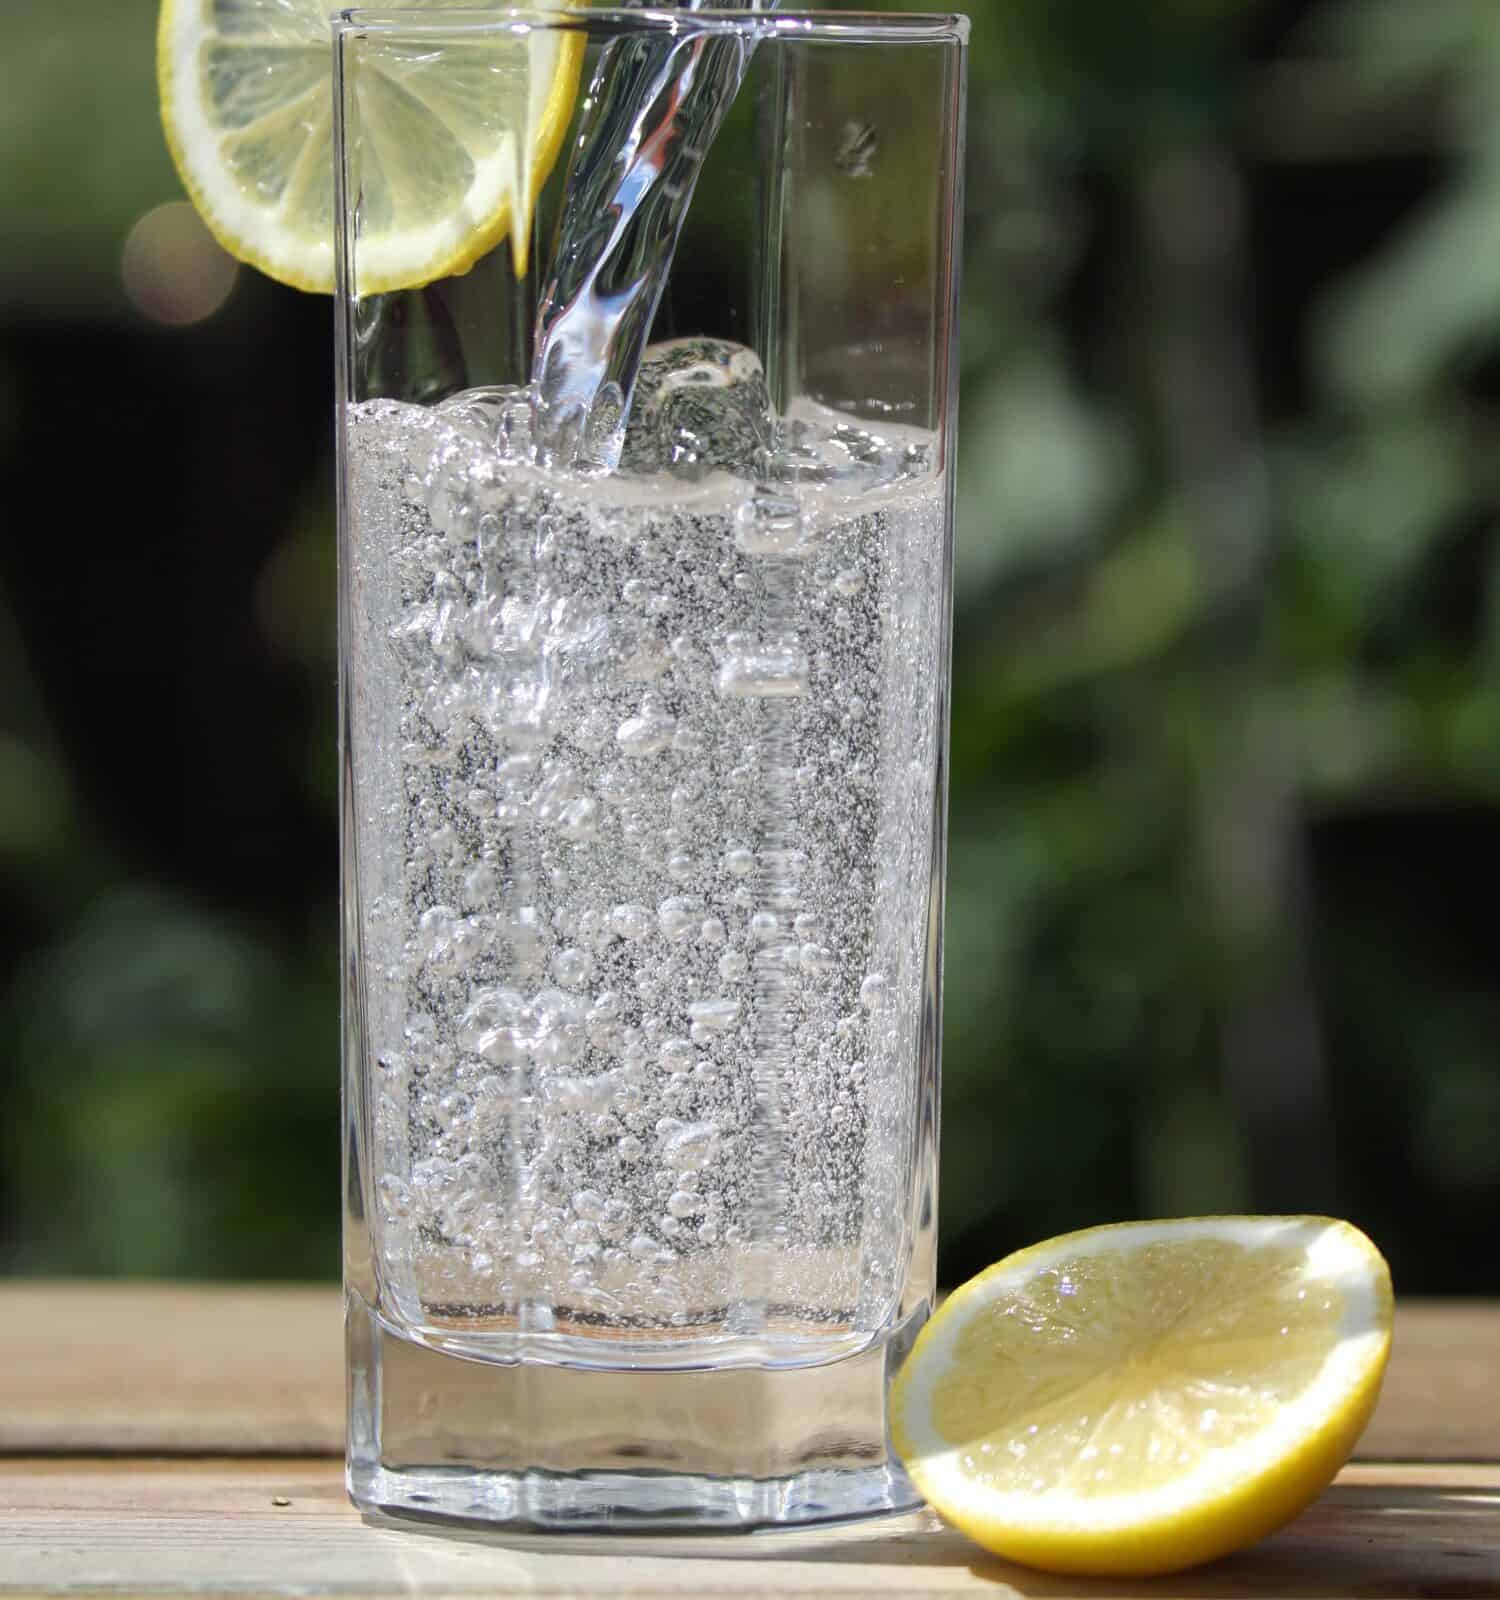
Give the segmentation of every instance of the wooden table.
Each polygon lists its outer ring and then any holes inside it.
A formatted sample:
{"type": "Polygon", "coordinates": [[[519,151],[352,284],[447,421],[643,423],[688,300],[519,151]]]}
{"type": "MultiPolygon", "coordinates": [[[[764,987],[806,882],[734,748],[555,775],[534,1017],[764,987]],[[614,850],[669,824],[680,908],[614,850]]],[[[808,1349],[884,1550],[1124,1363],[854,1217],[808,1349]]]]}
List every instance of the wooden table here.
{"type": "Polygon", "coordinates": [[[1385,1395],[1358,1455],[1325,1497],[1288,1530],[1237,1557],[1177,1578],[1116,1584],[1051,1579],[992,1559],[928,1514],[831,1534],[661,1541],[635,1538],[524,1540],[444,1534],[363,1522],[344,1497],[341,1466],[342,1390],[339,1300],[334,1290],[47,1283],[0,1286],[0,1597],[65,1593],[164,1594],[650,1596],[913,1595],[1257,1597],[1268,1596],[1498,1600],[1500,1591],[1500,1304],[1403,1303],[1385,1395]]]}

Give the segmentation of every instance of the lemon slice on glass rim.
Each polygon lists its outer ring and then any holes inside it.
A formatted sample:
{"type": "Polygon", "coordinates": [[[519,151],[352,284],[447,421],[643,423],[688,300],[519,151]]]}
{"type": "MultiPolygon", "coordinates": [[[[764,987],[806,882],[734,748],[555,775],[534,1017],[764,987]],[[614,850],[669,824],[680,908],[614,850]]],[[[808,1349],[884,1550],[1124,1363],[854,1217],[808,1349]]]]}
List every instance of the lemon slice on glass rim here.
{"type": "Polygon", "coordinates": [[[1124,1577],[1175,1571],[1226,1554],[1280,1527],[1321,1493],[1347,1459],[1376,1402],[1390,1347],[1393,1299],[1388,1268],[1373,1244],[1350,1224],[1317,1217],[1215,1217],[1101,1227],[1063,1236],[1010,1256],[954,1292],[923,1331],[892,1387],[893,1442],[918,1488],[937,1510],[984,1546],[1020,1562],[1058,1572],[1124,1577]]]}
{"type": "MultiPolygon", "coordinates": [[[[413,287],[465,270],[509,235],[517,275],[526,270],[532,208],[562,146],[576,98],[584,44],[576,30],[457,31],[438,56],[397,30],[376,29],[362,44],[358,84],[362,128],[359,293],[413,287]]],[[[333,64],[328,0],[161,0],[157,58],[160,107],[167,143],[190,198],[221,245],[232,255],[290,286],[326,294],[334,288],[333,64]]],[[[453,10],[430,0],[404,0],[403,10],[453,10]]],[[[556,10],[576,6],[582,0],[550,0],[556,10]]]]}

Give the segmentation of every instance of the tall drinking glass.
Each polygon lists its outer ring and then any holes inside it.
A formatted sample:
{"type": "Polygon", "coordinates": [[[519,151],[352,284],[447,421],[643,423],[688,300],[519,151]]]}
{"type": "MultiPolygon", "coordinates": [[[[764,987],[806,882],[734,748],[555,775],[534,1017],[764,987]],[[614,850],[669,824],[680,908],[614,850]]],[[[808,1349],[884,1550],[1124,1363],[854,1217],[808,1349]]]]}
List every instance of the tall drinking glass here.
{"type": "Polygon", "coordinates": [[[955,322],[965,23],[955,16],[474,9],[346,13],[337,28],[345,1237],[350,1493],[365,1508],[541,1528],[786,1526],[905,1508],[917,1501],[887,1442],[886,1387],[932,1305],[955,397],[955,322]],[[407,130],[442,96],[448,121],[528,63],[556,127],[513,159],[512,234],[465,273],[384,293],[361,175],[405,158],[407,130]]]}

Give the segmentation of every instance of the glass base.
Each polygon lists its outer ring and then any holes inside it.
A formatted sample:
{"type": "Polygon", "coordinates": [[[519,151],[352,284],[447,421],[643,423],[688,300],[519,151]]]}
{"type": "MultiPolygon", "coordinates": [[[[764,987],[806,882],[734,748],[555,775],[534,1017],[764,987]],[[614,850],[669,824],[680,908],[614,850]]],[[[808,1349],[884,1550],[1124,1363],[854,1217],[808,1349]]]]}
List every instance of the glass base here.
{"type": "Polygon", "coordinates": [[[368,1512],[528,1531],[735,1531],[804,1527],[913,1510],[922,1502],[888,1445],[885,1402],[889,1379],[925,1320],[925,1309],[851,1357],[816,1366],[785,1369],[619,1370],[527,1362],[504,1365],[444,1354],[404,1338],[353,1292],[347,1306],[349,1405],[348,1488],[355,1505],[368,1512]]]}

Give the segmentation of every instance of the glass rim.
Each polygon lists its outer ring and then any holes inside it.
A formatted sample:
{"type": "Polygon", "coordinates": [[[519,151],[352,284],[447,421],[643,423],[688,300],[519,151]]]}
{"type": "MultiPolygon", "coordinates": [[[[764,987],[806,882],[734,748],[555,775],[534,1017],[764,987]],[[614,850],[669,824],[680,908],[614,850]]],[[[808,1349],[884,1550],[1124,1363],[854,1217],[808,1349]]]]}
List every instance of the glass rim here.
{"type": "Polygon", "coordinates": [[[569,9],[500,5],[417,8],[394,6],[355,7],[338,10],[331,19],[336,34],[425,34],[460,37],[467,34],[509,31],[521,36],[534,30],[586,32],[610,36],[663,33],[685,36],[753,36],[760,42],[824,41],[889,45],[966,44],[971,21],[962,13],[811,11],[680,10],[670,7],[584,7],[569,9]]]}

